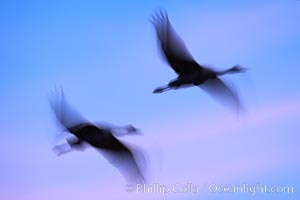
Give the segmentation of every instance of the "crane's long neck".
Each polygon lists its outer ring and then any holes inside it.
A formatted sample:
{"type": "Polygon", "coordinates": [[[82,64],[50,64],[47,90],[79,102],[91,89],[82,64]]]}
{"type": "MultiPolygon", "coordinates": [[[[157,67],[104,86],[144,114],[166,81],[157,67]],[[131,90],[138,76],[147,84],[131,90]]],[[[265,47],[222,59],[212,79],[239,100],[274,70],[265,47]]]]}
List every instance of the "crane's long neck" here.
{"type": "Polygon", "coordinates": [[[235,66],[234,66],[226,70],[219,72],[218,75],[231,74],[244,72],[248,69],[239,66],[237,65],[235,66]]]}

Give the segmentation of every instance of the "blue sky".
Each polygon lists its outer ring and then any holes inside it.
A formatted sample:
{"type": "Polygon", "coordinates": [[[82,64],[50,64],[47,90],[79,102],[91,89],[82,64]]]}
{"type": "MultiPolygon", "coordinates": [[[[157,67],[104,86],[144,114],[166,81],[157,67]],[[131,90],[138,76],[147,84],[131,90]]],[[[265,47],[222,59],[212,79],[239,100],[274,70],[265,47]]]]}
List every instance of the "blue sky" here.
{"type": "Polygon", "coordinates": [[[296,191],[292,194],[267,194],[251,196],[244,194],[229,194],[231,199],[298,199],[299,178],[299,131],[300,103],[299,80],[300,26],[299,17],[300,1],[285,1],[184,1],[0,1],[0,43],[2,47],[0,51],[0,74],[1,111],[0,120],[2,142],[0,148],[1,163],[0,178],[0,199],[50,199],[66,197],[97,199],[101,195],[108,199],[126,198],[131,199],[182,199],[224,199],[223,194],[170,194],[163,196],[159,194],[133,194],[124,192],[125,179],[96,151],[74,152],[57,158],[51,150],[57,130],[48,102],[52,89],[62,85],[69,102],[92,121],[105,121],[119,125],[133,124],[143,130],[144,137],[123,139],[142,146],[149,155],[150,181],[168,184],[193,182],[196,186],[209,183],[224,184],[247,184],[291,185],[296,191]],[[174,27],[184,40],[193,55],[199,63],[222,69],[238,64],[250,69],[244,74],[227,77],[239,90],[248,114],[240,119],[196,87],[157,95],[152,94],[153,89],[175,78],[175,74],[162,60],[157,49],[155,34],[149,19],[157,8],[165,8],[174,27]]]}

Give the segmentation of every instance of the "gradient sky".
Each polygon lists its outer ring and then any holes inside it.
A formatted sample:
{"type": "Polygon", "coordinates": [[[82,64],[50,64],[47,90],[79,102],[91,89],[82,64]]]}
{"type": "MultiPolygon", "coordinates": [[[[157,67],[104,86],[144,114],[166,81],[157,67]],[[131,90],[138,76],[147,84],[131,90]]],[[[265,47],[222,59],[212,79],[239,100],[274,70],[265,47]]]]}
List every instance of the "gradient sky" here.
{"type": "Polygon", "coordinates": [[[300,97],[299,87],[300,83],[300,1],[295,0],[277,1],[180,1],[92,1],[45,1],[34,0],[24,1],[0,1],[0,74],[1,113],[0,118],[1,133],[0,199],[18,200],[85,199],[257,199],[299,199],[300,177],[299,169],[300,97]],[[58,130],[48,102],[52,90],[61,85],[70,103],[92,121],[104,121],[119,125],[133,124],[143,130],[144,136],[136,138],[121,138],[144,148],[149,157],[149,182],[169,185],[190,183],[206,187],[206,191],[195,194],[157,194],[129,193],[124,190],[126,182],[116,169],[94,150],[90,149],[85,152],[74,152],[57,158],[52,150],[58,130]],[[157,8],[167,9],[172,25],[182,37],[193,55],[199,63],[223,69],[239,64],[249,69],[246,74],[231,75],[229,80],[236,85],[248,114],[238,119],[232,112],[220,105],[198,88],[171,91],[157,95],[152,94],[153,88],[167,83],[177,75],[161,59],[157,47],[154,29],[149,20],[157,8]],[[220,194],[209,193],[208,184],[227,185],[258,184],[272,186],[293,186],[295,192],[291,194],[220,194]]]}

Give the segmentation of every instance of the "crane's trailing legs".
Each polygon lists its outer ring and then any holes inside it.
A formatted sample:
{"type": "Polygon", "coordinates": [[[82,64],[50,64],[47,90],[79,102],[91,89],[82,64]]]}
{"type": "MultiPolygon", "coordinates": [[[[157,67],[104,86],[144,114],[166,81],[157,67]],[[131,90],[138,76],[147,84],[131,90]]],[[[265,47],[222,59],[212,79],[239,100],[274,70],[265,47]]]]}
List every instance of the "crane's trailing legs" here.
{"type": "Polygon", "coordinates": [[[172,89],[171,86],[167,85],[168,86],[162,86],[157,88],[152,92],[155,93],[161,93],[172,89]]]}

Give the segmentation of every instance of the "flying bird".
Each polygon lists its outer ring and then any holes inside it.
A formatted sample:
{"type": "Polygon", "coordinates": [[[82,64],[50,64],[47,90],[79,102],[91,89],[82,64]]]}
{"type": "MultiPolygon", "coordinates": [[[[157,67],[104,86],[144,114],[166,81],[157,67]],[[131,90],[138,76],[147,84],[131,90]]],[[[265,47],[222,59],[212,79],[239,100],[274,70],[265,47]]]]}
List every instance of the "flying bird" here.
{"type": "Polygon", "coordinates": [[[118,139],[117,136],[141,134],[140,130],[131,125],[123,126],[114,126],[102,123],[92,123],[87,120],[67,102],[62,89],[61,92],[56,92],[55,98],[50,99],[50,103],[58,122],[63,131],[67,132],[73,136],[73,138],[68,138],[67,143],[55,146],[53,149],[58,156],[65,154],[73,150],[84,150],[89,146],[93,147],[99,151],[113,166],[117,168],[127,181],[131,183],[145,183],[146,181],[142,171],[142,167],[145,167],[145,159],[144,155],[140,149],[132,145],[126,144],[118,139]]]}
{"type": "Polygon", "coordinates": [[[216,71],[207,67],[205,67],[197,63],[197,62],[188,50],[184,42],[176,32],[172,26],[169,20],[168,16],[166,12],[160,10],[160,11],[155,13],[150,21],[154,25],[160,48],[162,54],[164,58],[167,62],[170,67],[177,73],[178,77],[175,79],[169,82],[166,86],[162,86],[155,89],[152,93],[161,93],[173,89],[177,89],[187,87],[198,86],[204,90],[210,95],[214,97],[219,99],[223,103],[228,103],[238,109],[241,107],[239,99],[234,89],[229,87],[224,81],[220,79],[220,76],[227,74],[239,73],[246,71],[246,68],[241,67],[237,65],[223,71],[216,71]]]}

